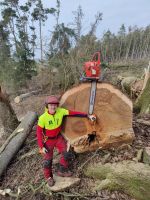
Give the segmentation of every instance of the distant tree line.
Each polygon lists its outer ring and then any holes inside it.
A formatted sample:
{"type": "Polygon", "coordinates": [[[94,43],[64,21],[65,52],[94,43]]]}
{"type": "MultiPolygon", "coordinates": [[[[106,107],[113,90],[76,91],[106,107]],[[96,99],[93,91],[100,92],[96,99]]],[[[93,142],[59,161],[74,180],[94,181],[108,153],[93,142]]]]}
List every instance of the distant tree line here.
{"type": "Polygon", "coordinates": [[[103,57],[103,60],[112,62],[115,61],[121,60],[136,59],[146,58],[149,57],[150,53],[150,25],[145,28],[138,28],[137,26],[128,28],[128,32],[126,32],[126,29],[124,25],[122,25],[119,31],[116,35],[108,31],[103,35],[103,38],[99,41],[100,45],[100,49],[103,57]]]}
{"type": "Polygon", "coordinates": [[[150,54],[150,25],[144,28],[132,27],[127,28],[122,24],[117,34],[111,33],[111,30],[106,31],[101,38],[96,38],[96,31],[100,22],[102,19],[102,13],[97,13],[94,20],[89,27],[89,31],[83,35],[83,24],[84,14],[80,5],[77,10],[73,12],[74,20],[68,27],[64,23],[60,23],[60,14],[61,2],[60,0],[56,0],[56,8],[45,8],[41,0],[29,0],[23,3],[18,0],[1,0],[0,5],[2,9],[1,16],[2,18],[0,22],[0,83],[5,83],[19,87],[21,87],[37,73],[37,64],[35,57],[36,49],[40,48],[40,62],[49,62],[49,69],[57,68],[60,75],[60,83],[65,89],[70,85],[78,82],[83,62],[89,60],[95,51],[101,51],[101,58],[103,63],[111,63],[119,61],[127,61],[130,59],[139,59],[148,58],[150,54]],[[49,36],[48,49],[45,49],[43,35],[43,26],[47,19],[52,15],[55,17],[56,21],[54,28],[49,36]]]}

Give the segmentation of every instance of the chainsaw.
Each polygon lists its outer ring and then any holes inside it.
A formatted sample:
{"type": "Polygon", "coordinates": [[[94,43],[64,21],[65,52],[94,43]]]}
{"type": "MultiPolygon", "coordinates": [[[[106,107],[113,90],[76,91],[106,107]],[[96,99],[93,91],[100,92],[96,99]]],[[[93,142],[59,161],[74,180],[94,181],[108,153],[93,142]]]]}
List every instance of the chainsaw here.
{"type": "Polygon", "coordinates": [[[93,56],[91,60],[92,61],[85,62],[83,66],[83,73],[80,79],[80,81],[87,82],[85,81],[91,82],[91,87],[89,103],[89,109],[88,113],[89,115],[93,114],[94,106],[95,102],[96,92],[97,82],[101,80],[101,65],[100,56],[100,52],[96,52],[93,56]]]}

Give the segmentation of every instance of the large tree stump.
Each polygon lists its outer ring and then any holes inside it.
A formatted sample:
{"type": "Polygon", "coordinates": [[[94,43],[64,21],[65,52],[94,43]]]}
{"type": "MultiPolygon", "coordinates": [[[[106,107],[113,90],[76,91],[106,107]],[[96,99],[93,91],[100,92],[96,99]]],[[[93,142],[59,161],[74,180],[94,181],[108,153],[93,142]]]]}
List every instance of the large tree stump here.
{"type": "MultiPolygon", "coordinates": [[[[98,83],[97,86],[96,96],[95,103],[94,112],[97,116],[97,122],[94,127],[90,123],[87,118],[71,117],[67,117],[64,128],[65,135],[68,139],[76,152],[84,152],[89,150],[93,150],[99,148],[107,148],[120,145],[123,143],[131,143],[134,137],[132,126],[132,102],[122,93],[111,85],[106,83],[98,83]],[[90,132],[94,131],[92,130],[96,131],[96,136],[90,132]]],[[[80,111],[88,113],[90,93],[91,83],[84,83],[74,88],[69,90],[62,96],[60,104],[63,107],[73,110],[80,111]]]]}

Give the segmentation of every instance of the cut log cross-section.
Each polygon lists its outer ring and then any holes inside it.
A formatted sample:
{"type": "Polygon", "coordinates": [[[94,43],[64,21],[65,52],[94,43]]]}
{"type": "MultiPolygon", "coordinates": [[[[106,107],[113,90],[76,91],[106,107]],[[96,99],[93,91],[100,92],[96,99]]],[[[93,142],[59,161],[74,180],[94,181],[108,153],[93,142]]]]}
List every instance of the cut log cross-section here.
{"type": "MultiPolygon", "coordinates": [[[[94,112],[97,117],[97,121],[94,128],[96,131],[96,136],[89,134],[93,131],[93,127],[87,118],[71,117],[67,117],[64,127],[64,133],[70,142],[76,152],[84,152],[90,150],[94,150],[98,148],[107,148],[111,147],[118,146],[124,143],[130,143],[133,141],[134,135],[132,127],[132,102],[122,93],[111,85],[106,83],[98,83],[97,86],[96,97],[95,101],[94,112]]],[[[88,112],[91,83],[84,83],[67,91],[62,97],[60,103],[62,107],[77,111],[88,112]]]]}

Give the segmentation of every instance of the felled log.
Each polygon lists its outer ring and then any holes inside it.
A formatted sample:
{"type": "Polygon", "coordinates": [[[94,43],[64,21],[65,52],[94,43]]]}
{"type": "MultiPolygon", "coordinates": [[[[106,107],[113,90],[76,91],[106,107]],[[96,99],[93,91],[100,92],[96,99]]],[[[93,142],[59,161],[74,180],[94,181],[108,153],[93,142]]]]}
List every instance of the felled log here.
{"type": "Polygon", "coordinates": [[[40,90],[35,90],[37,91],[33,91],[23,94],[22,94],[19,96],[15,97],[14,101],[15,103],[19,103],[25,99],[33,95],[35,95],[39,93],[40,92],[42,91],[40,90]]]}
{"type": "Polygon", "coordinates": [[[127,77],[123,78],[123,80],[121,82],[122,89],[125,93],[126,90],[127,94],[129,94],[131,93],[131,88],[132,84],[138,79],[135,77],[127,77]]]}
{"type": "Polygon", "coordinates": [[[144,82],[142,90],[140,94],[136,100],[135,104],[134,105],[134,109],[137,113],[142,114],[149,114],[150,112],[150,62],[149,65],[147,69],[145,69],[145,75],[144,82]]]}
{"type": "MultiPolygon", "coordinates": [[[[67,117],[64,127],[64,133],[74,150],[79,153],[84,152],[90,150],[94,150],[98,148],[107,148],[111,147],[118,146],[124,143],[130,143],[133,141],[134,135],[132,127],[132,102],[122,93],[111,85],[106,83],[98,83],[97,87],[94,111],[97,117],[97,121],[95,125],[91,125],[87,118],[71,117],[67,117]]],[[[62,97],[60,103],[61,106],[69,109],[88,113],[90,93],[91,83],[84,83],[67,91],[62,97]]]]}
{"type": "Polygon", "coordinates": [[[89,165],[84,171],[85,175],[93,178],[100,179],[100,181],[97,181],[93,190],[99,191],[105,189],[112,191],[115,190],[123,191],[125,193],[138,200],[148,200],[150,196],[150,166],[142,163],[139,163],[131,161],[122,161],[124,162],[112,163],[108,163],[104,165],[100,163],[97,163],[93,165],[89,165]]]}
{"type": "Polygon", "coordinates": [[[24,118],[19,125],[2,146],[0,149],[0,177],[4,172],[4,171],[7,167],[9,163],[19,150],[26,138],[30,132],[34,124],[37,119],[37,114],[33,112],[28,112],[24,118]]]}
{"type": "Polygon", "coordinates": [[[132,98],[134,99],[138,97],[138,96],[142,90],[143,84],[143,80],[132,76],[130,77],[124,77],[118,76],[118,82],[121,86],[122,91],[127,94],[132,98]]]}

